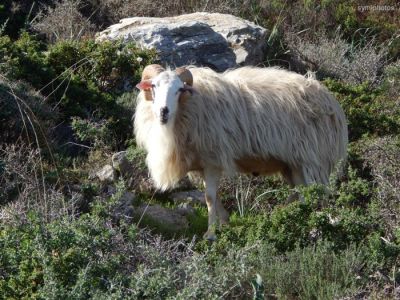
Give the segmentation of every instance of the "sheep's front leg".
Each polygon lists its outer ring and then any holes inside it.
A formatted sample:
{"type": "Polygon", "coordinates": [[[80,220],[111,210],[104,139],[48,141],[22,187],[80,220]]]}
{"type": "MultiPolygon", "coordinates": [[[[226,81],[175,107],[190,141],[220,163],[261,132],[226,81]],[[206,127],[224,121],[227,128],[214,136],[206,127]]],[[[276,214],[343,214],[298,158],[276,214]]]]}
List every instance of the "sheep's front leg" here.
{"type": "Polygon", "coordinates": [[[204,172],[204,181],[206,190],[205,191],[205,198],[208,209],[208,231],[204,234],[204,238],[212,241],[216,239],[216,235],[215,230],[216,232],[217,218],[217,190],[221,173],[221,172],[215,169],[206,169],[204,172]]]}

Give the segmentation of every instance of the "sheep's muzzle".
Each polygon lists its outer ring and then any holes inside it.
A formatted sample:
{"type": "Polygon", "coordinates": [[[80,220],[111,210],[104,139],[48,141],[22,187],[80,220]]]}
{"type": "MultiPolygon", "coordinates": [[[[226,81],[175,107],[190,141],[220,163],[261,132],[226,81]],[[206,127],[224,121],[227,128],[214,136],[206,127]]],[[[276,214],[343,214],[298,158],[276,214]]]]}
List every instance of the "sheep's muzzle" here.
{"type": "Polygon", "coordinates": [[[161,124],[165,125],[168,121],[168,117],[169,111],[168,107],[164,107],[160,109],[160,120],[161,124]]]}

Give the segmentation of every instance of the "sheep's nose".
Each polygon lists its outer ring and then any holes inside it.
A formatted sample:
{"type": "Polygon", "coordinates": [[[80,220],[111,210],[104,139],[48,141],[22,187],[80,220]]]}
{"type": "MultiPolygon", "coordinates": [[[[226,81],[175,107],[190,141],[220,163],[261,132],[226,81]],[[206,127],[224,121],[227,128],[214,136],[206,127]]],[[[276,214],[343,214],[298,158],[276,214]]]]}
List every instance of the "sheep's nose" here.
{"type": "Polygon", "coordinates": [[[166,124],[168,120],[168,116],[169,110],[167,107],[164,107],[160,109],[160,120],[162,124],[166,124]]]}

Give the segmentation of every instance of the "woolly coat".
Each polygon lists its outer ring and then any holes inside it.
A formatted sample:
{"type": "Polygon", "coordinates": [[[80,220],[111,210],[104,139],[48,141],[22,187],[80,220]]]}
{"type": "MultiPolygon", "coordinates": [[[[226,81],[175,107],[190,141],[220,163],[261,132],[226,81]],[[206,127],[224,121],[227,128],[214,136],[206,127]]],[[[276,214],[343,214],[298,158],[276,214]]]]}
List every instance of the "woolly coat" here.
{"type": "Polygon", "coordinates": [[[134,124],[137,143],[146,149],[148,167],[157,187],[164,190],[173,186],[190,171],[201,171],[208,166],[216,167],[227,174],[244,171],[239,162],[245,158],[267,161],[272,160],[282,162],[288,167],[301,169],[308,182],[328,183],[329,176],[338,161],[345,158],[348,140],[347,123],[344,113],[338,102],[322,84],[313,78],[276,68],[266,68],[244,67],[222,73],[217,73],[207,68],[190,67],[193,77],[193,87],[196,92],[187,101],[180,101],[174,120],[169,126],[162,125],[155,118],[151,108],[152,102],[144,99],[143,92],[139,92],[134,124]]]}

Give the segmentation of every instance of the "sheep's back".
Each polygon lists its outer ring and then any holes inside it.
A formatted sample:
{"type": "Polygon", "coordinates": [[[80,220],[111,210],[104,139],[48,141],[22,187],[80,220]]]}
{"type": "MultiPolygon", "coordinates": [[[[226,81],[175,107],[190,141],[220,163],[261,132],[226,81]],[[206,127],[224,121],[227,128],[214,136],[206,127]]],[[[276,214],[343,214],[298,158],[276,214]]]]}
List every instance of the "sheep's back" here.
{"type": "Polygon", "coordinates": [[[185,106],[182,115],[182,123],[190,129],[190,134],[187,138],[189,143],[203,156],[211,163],[222,166],[229,172],[235,169],[234,160],[246,156],[262,157],[266,158],[273,157],[293,165],[305,163],[322,163],[325,159],[328,164],[327,168],[331,169],[336,161],[345,155],[345,148],[347,144],[347,134],[346,123],[343,112],[338,103],[325,87],[315,80],[292,72],[274,68],[259,68],[245,67],[219,74],[207,68],[191,68],[194,79],[194,88],[198,91],[185,106]]]}

